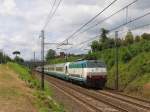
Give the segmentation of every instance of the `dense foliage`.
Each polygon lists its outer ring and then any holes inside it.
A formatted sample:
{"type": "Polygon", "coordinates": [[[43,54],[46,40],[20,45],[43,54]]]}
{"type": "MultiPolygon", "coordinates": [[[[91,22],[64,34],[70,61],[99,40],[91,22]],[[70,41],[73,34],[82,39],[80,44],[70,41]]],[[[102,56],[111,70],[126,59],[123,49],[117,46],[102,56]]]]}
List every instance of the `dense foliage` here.
{"type": "Polygon", "coordinates": [[[11,58],[10,57],[6,55],[1,52],[0,53],[0,63],[8,63],[6,62],[11,61],[11,58]]]}
{"type": "Polygon", "coordinates": [[[102,51],[106,49],[113,48],[114,48],[116,44],[118,47],[123,46],[127,46],[143,40],[150,40],[150,34],[146,33],[145,33],[140,36],[138,36],[138,35],[134,37],[131,31],[128,31],[125,37],[125,38],[122,39],[118,38],[116,40],[107,36],[108,32],[107,30],[103,29],[100,31],[102,32],[100,37],[98,41],[93,41],[91,47],[91,48],[93,52],[102,51]]]}
{"type": "Polygon", "coordinates": [[[50,49],[49,49],[46,55],[46,61],[48,61],[54,59],[56,55],[56,52],[54,50],[50,49]]]}
{"type": "MultiPolygon", "coordinates": [[[[124,39],[118,39],[117,42],[118,42],[116,45],[118,46],[119,52],[119,89],[128,92],[133,92],[143,94],[143,86],[148,83],[150,83],[150,34],[146,33],[145,33],[140,36],[138,35],[134,37],[131,31],[128,31],[128,32],[124,39]]],[[[115,64],[115,43],[113,39],[109,38],[108,38],[104,41],[101,40],[102,37],[101,36],[99,41],[94,41],[92,45],[91,46],[93,52],[91,53],[90,51],[89,53],[86,57],[87,59],[92,58],[98,58],[96,59],[104,60],[106,63],[108,71],[108,76],[107,87],[114,88],[115,88],[115,69],[116,71],[115,64]],[[112,42],[108,42],[111,40],[112,42]]]]}
{"type": "MultiPolygon", "coordinates": [[[[150,41],[144,40],[141,41],[127,46],[123,46],[119,47],[119,63],[125,63],[123,64],[127,63],[134,58],[134,57],[142,52],[150,52],[150,41]]],[[[114,65],[115,61],[115,48],[109,48],[102,51],[99,51],[91,53],[90,53],[85,57],[96,57],[97,59],[101,59],[105,61],[107,65],[108,69],[112,69],[110,68],[114,65]]]]}
{"type": "Polygon", "coordinates": [[[17,63],[22,64],[24,61],[21,57],[17,56],[16,56],[13,61],[17,63]]]}

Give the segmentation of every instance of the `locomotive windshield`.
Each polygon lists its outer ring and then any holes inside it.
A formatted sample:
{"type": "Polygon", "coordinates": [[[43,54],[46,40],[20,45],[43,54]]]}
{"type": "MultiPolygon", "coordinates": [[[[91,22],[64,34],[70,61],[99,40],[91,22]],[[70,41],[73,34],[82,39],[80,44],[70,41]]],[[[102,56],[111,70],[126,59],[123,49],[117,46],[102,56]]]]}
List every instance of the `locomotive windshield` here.
{"type": "Polygon", "coordinates": [[[102,68],[106,67],[105,63],[100,61],[88,61],[87,63],[87,67],[90,68],[98,67],[102,67],[102,68]]]}

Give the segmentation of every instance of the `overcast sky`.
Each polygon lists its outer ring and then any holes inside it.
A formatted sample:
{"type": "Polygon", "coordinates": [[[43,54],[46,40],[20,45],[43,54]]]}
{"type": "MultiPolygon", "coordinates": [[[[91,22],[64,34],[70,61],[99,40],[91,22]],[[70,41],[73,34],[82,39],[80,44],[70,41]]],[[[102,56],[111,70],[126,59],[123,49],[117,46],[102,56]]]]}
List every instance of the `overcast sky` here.
{"type": "MultiPolygon", "coordinates": [[[[42,28],[45,22],[54,0],[0,0],[0,49],[3,49],[8,55],[12,56],[12,52],[15,50],[21,51],[21,55],[24,59],[29,60],[33,57],[33,52],[36,51],[36,58],[40,58],[40,42],[39,35],[42,28]]],[[[109,5],[113,0],[63,0],[56,14],[50,22],[45,30],[45,34],[46,42],[61,42],[84,24],[103,9],[105,7],[109,5]]],[[[74,38],[69,40],[70,43],[74,44],[73,48],[66,52],[77,53],[81,53],[85,52],[81,46],[77,46],[75,45],[87,39],[97,35],[100,33],[100,28],[104,28],[109,29],[113,28],[126,22],[126,10],[123,11],[101,24],[94,28],[81,34],[74,38]]],[[[150,12],[150,0],[137,0],[139,1],[129,7],[128,12],[128,16],[127,20],[129,21],[146,13],[150,12]]],[[[85,29],[112,14],[128,4],[135,0],[119,0],[109,8],[91,23],[85,29]]],[[[122,30],[127,30],[136,26],[150,23],[149,15],[141,19],[122,28],[122,30]]],[[[135,35],[140,34],[144,32],[150,32],[150,27],[147,27],[140,29],[133,32],[135,35]]],[[[52,48],[53,50],[57,48],[54,46],[46,46],[46,49],[52,48]]],[[[89,45],[88,43],[83,46],[89,45]]],[[[71,46],[67,46],[67,48],[69,47],[71,46]]]]}

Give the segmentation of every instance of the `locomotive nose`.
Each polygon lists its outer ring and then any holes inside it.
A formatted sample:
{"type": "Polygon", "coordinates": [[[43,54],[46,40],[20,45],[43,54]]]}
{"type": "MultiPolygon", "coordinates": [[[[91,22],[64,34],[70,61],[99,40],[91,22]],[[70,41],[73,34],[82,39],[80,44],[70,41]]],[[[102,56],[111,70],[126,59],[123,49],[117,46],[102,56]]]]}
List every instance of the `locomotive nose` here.
{"type": "Polygon", "coordinates": [[[107,80],[107,76],[106,73],[96,72],[98,73],[93,72],[95,73],[91,72],[93,73],[88,73],[87,76],[87,83],[90,87],[99,88],[103,88],[107,80]]]}

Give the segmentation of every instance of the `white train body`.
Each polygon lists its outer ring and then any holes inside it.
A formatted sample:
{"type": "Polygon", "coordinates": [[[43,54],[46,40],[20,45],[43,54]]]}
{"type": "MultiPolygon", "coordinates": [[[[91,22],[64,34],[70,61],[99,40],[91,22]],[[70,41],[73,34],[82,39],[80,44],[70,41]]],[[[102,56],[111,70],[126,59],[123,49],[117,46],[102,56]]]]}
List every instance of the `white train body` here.
{"type": "MultiPolygon", "coordinates": [[[[107,80],[107,70],[105,64],[103,62],[95,60],[83,60],[85,61],[70,62],[61,64],[49,65],[45,65],[44,70],[44,72],[48,74],[48,75],[52,75],[57,77],[62,78],[66,80],[77,82],[79,82],[88,86],[92,87],[96,87],[103,88],[107,80]]],[[[39,68],[38,69],[39,71],[39,68]]]]}

